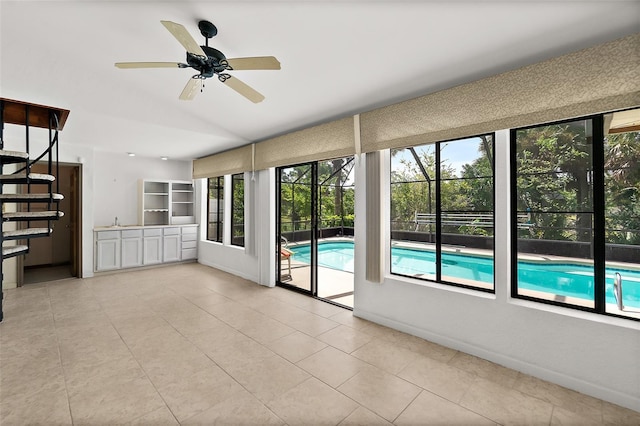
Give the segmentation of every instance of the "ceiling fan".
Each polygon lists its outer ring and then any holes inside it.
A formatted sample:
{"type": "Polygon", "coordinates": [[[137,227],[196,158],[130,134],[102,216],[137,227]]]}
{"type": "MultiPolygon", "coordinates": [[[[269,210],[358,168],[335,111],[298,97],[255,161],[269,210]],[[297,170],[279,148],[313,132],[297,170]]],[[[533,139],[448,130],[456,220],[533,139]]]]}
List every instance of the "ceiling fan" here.
{"type": "Polygon", "coordinates": [[[209,39],[217,35],[217,28],[211,22],[203,20],[197,23],[201,33],[205,38],[205,46],[200,46],[189,33],[183,25],[168,21],[160,21],[167,29],[182,45],[186,50],[186,63],[166,62],[119,62],[114,65],[122,69],[147,68],[192,68],[199,72],[190,78],[179,97],[182,100],[192,100],[203,85],[204,80],[215,76],[223,83],[256,104],[264,100],[264,96],[234,76],[230,75],[225,71],[240,70],[277,70],[281,69],[279,60],[272,56],[233,58],[226,58],[224,54],[218,50],[209,46],[209,39]]]}

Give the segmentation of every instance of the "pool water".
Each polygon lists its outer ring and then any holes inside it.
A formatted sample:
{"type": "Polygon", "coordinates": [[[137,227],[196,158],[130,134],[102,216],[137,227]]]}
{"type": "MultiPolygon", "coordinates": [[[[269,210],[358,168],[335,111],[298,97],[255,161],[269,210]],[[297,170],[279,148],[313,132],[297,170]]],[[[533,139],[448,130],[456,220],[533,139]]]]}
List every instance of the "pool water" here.
{"type": "MultiPolygon", "coordinates": [[[[354,243],[346,241],[344,242],[322,242],[318,244],[318,265],[324,267],[353,273],[354,269],[354,243]]],[[[310,247],[307,243],[306,245],[291,246],[288,248],[294,252],[294,258],[298,261],[306,263],[310,263],[310,247]]]]}
{"type": "MultiPolygon", "coordinates": [[[[593,268],[584,265],[568,263],[558,264],[547,264],[519,261],[518,266],[519,288],[590,300],[594,300],[594,287],[593,268]]],[[[442,275],[481,282],[493,285],[493,259],[484,257],[455,253],[442,253],[442,275]]],[[[435,252],[397,247],[392,247],[391,262],[392,273],[403,275],[427,278],[435,277],[435,252]]],[[[354,242],[345,241],[343,242],[319,242],[318,247],[318,265],[324,267],[350,272],[354,271],[354,242]]],[[[640,271],[606,268],[606,303],[615,304],[613,292],[613,279],[616,271],[623,276],[623,293],[625,306],[640,308],[640,271]]],[[[290,246],[297,261],[310,263],[310,245],[290,246]]]]}

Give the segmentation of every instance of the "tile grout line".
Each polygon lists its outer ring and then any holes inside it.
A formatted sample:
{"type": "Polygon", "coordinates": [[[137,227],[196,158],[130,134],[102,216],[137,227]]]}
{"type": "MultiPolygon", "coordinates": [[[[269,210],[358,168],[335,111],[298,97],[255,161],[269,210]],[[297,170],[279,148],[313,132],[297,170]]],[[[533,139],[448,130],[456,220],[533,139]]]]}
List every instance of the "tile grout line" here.
{"type": "MultiPolygon", "coordinates": [[[[311,314],[320,318],[327,319],[337,324],[336,326],[319,334],[319,336],[332,331],[341,325],[344,325],[350,329],[371,336],[372,340],[369,342],[377,341],[395,344],[416,354],[421,357],[429,358],[449,366],[473,375],[477,379],[486,380],[504,388],[511,392],[535,399],[551,406],[551,412],[549,422],[553,422],[553,415],[561,409],[565,409],[571,413],[582,414],[579,410],[582,400],[572,401],[574,400],[568,400],[563,404],[564,398],[558,400],[561,404],[557,405],[553,402],[547,401],[543,399],[544,395],[540,396],[533,395],[532,393],[527,392],[527,390],[531,391],[536,389],[525,387],[523,391],[516,389],[517,380],[509,386],[501,383],[495,382],[489,378],[479,375],[476,371],[465,370],[455,365],[449,364],[455,358],[456,354],[446,362],[424,355],[418,351],[422,347],[414,345],[412,341],[401,339],[396,342],[397,339],[393,339],[394,336],[389,335],[385,333],[378,333],[371,335],[359,329],[335,320],[332,318],[341,313],[337,313],[329,317],[322,316],[294,304],[291,304],[292,307],[298,309],[303,312],[311,314]],[[574,402],[579,404],[576,409],[574,402]],[[569,406],[574,408],[569,410],[569,406]],[[416,351],[412,347],[417,349],[416,351]],[[411,346],[406,346],[408,344],[411,346]]],[[[198,312],[202,311],[213,318],[230,327],[236,332],[246,337],[285,361],[299,368],[326,385],[330,388],[337,391],[342,395],[352,400],[351,398],[337,389],[349,380],[362,372],[360,371],[337,386],[335,388],[317,377],[297,364],[313,355],[320,351],[315,352],[296,362],[292,362],[270,349],[267,343],[263,343],[248,335],[238,329],[209,311],[193,302],[193,300],[197,300],[197,296],[188,297],[181,294],[178,288],[174,288],[162,285],[163,287],[170,291],[171,295],[184,300],[196,308],[198,312]]],[[[61,339],[59,334],[64,329],[58,327],[58,323],[63,324],[59,321],[64,321],[66,317],[62,317],[60,320],[56,320],[53,308],[52,296],[56,296],[56,292],[52,293],[53,287],[45,284],[47,301],[49,307],[51,311],[50,315],[50,319],[53,325],[56,339],[55,339],[59,365],[63,375],[65,386],[65,390],[70,419],[74,423],[69,394],[69,384],[61,353],[61,339]]],[[[92,297],[98,304],[102,313],[106,314],[110,324],[114,329],[127,348],[131,356],[135,359],[136,363],[144,373],[145,377],[150,381],[153,387],[159,395],[167,408],[168,408],[177,422],[177,419],[156,387],[149,377],[146,371],[142,366],[131,350],[120,331],[115,325],[113,321],[115,315],[109,315],[104,308],[108,303],[107,299],[103,300],[97,297],[102,294],[98,291],[101,287],[90,285],[86,280],[82,280],[81,285],[85,288],[89,287],[92,297]]],[[[151,309],[154,315],[168,325],[179,335],[188,341],[212,362],[228,375],[246,391],[255,396],[250,392],[225,370],[221,367],[207,354],[184,333],[177,329],[174,324],[161,315],[151,309]]],[[[415,385],[420,389],[428,392],[452,403],[464,409],[479,415],[493,422],[497,422],[488,418],[483,415],[439,395],[410,381],[361,359],[354,356],[358,360],[378,370],[392,375],[399,379],[415,385]]],[[[240,301],[229,297],[211,288],[205,287],[208,291],[225,298],[234,303],[237,303],[252,311],[277,322],[284,325],[289,326],[289,323],[285,322],[259,310],[262,305],[257,308],[245,304],[240,301]]],[[[604,420],[605,416],[603,402],[599,400],[600,409],[597,416],[600,424],[604,424],[604,420]]],[[[288,336],[294,333],[299,332],[319,342],[327,343],[317,337],[296,329],[292,327],[294,331],[280,338],[288,336]]],[[[397,421],[398,417],[401,416],[420,394],[420,392],[396,417],[393,421],[397,421]]],[[[358,348],[349,353],[345,352],[341,349],[329,343],[327,346],[351,356],[351,354],[359,349],[358,348]]],[[[461,396],[460,400],[463,401],[470,391],[470,387],[468,387],[461,396]]],[[[287,303],[272,296],[266,295],[269,299],[285,304],[287,303]]],[[[139,299],[144,306],[148,306],[148,302],[139,299]]],[[[266,408],[278,418],[281,418],[274,413],[263,403],[266,408]]],[[[481,373],[493,371],[482,369],[481,373]]],[[[367,408],[355,401],[354,401],[360,407],[367,408]]],[[[251,297],[251,292],[247,292],[247,297],[251,297]]],[[[65,297],[65,293],[61,293],[57,295],[65,297]]],[[[178,278],[171,277],[172,282],[178,278]]],[[[272,339],[270,342],[275,341],[279,339],[272,339]]],[[[136,418],[137,419],[148,413],[146,413],[136,418]]],[[[242,295],[236,295],[233,297],[239,297],[242,295]]],[[[139,298],[139,294],[134,295],[139,298]]],[[[398,374],[404,370],[405,366],[398,374]]],[[[79,299],[78,303],[83,302],[79,299]]],[[[259,296],[256,292],[254,295],[259,296]]],[[[59,301],[63,301],[62,297],[59,301]]],[[[100,285],[104,284],[101,281],[100,285]]],[[[308,308],[313,310],[313,307],[308,308]]],[[[196,288],[194,285],[194,292],[196,288]]],[[[562,396],[560,393],[558,397],[562,396]]]]}
{"type": "MultiPolygon", "coordinates": [[[[196,348],[216,366],[219,368],[244,390],[249,394],[256,398],[261,404],[279,419],[286,423],[275,413],[260,399],[256,395],[250,391],[243,385],[231,374],[224,368],[217,363],[214,360],[186,335],[179,330],[169,321],[165,318],[158,314],[157,315],[164,321],[177,332],[177,333],[188,341],[196,348]]],[[[290,362],[278,354],[272,351],[272,350],[256,340],[252,337],[247,335],[235,327],[228,323],[222,319],[211,313],[202,308],[187,298],[176,293],[177,296],[182,298],[186,300],[198,309],[218,320],[235,330],[237,332],[248,338],[254,342],[264,347],[268,350],[273,353],[273,355],[281,358],[285,361],[290,362]]],[[[197,416],[217,405],[217,403],[197,413],[185,420],[185,422],[192,418],[197,416]]],[[[218,292],[207,287],[207,289],[213,292],[222,296],[227,297],[218,292]]],[[[220,403],[227,401],[232,397],[228,396],[230,397],[219,402],[220,403]]],[[[156,387],[156,391],[161,395],[157,389],[156,387]]],[[[295,362],[290,364],[295,365],[295,362]]],[[[172,289],[169,290],[173,291],[172,289]]],[[[155,383],[154,386],[155,389],[155,383]]]]}
{"type": "MultiPolygon", "coordinates": [[[[111,316],[104,309],[102,302],[98,300],[98,304],[100,305],[101,309],[105,314],[109,320],[110,324],[118,335],[125,346],[129,352],[132,358],[139,367],[144,374],[144,376],[148,381],[156,392],[164,404],[167,409],[171,414],[176,421],[177,424],[181,424],[180,423],[177,418],[158,389],[155,383],[153,383],[146,370],[140,363],[138,359],[132,351],[131,349],[112,320],[111,316]]],[[[157,410],[157,408],[134,418],[131,422],[139,419],[146,415],[151,413],[157,410]]],[[[165,318],[159,317],[164,321],[166,322],[165,318]]],[[[138,298],[137,293],[134,297],[138,298]]]]}
{"type": "Polygon", "coordinates": [[[396,420],[406,411],[408,407],[412,405],[424,390],[424,389],[419,386],[417,387],[421,390],[416,395],[400,412],[390,423],[395,423],[396,420]]]}
{"type": "MultiPolygon", "coordinates": [[[[261,342],[258,341],[254,338],[246,334],[239,329],[213,314],[205,310],[204,311],[208,314],[217,319],[221,321],[232,328],[239,333],[245,336],[263,347],[271,352],[276,356],[307,373],[310,376],[301,383],[303,383],[313,378],[323,383],[336,392],[354,402],[357,406],[352,412],[340,421],[343,421],[360,407],[366,408],[359,403],[343,393],[329,384],[323,381],[310,372],[301,367],[297,365],[301,360],[297,362],[292,362],[288,360],[279,354],[275,352],[270,348],[261,342]]],[[[278,418],[282,420],[277,414],[272,411],[268,405],[251,392],[244,386],[236,380],[237,379],[221,366],[216,363],[208,354],[203,352],[205,356],[206,356],[220,368],[245,390],[252,395],[266,407],[271,412],[278,418]]],[[[231,299],[232,300],[237,303],[239,303],[243,306],[255,312],[280,323],[284,325],[289,326],[289,325],[276,318],[271,317],[271,316],[259,311],[253,307],[231,299]]],[[[282,337],[285,337],[293,334],[296,332],[300,332],[310,337],[310,338],[317,339],[317,336],[312,336],[300,330],[298,330],[292,327],[294,331],[282,337]]],[[[304,312],[309,313],[324,319],[330,319],[313,313],[297,306],[293,306],[304,312]]],[[[326,331],[327,332],[339,327],[341,323],[331,320],[331,321],[336,323],[336,326],[326,331]]],[[[197,345],[190,340],[188,336],[186,336],[181,333],[176,329],[179,333],[193,344],[200,349],[197,345]]],[[[225,297],[227,296],[214,290],[212,291],[225,297]]],[[[359,372],[353,376],[345,380],[345,382],[359,373],[359,372]]],[[[306,359],[314,354],[312,354],[302,359],[306,359]]],[[[301,384],[299,384],[292,387],[292,389],[301,384]]],[[[281,301],[279,302],[286,303],[281,301]]],[[[336,348],[334,349],[341,350],[336,348]]],[[[199,305],[198,308],[203,309],[199,307],[199,305]]]]}
{"type": "Polygon", "coordinates": [[[58,329],[55,318],[55,314],[51,302],[51,296],[48,283],[45,287],[47,291],[47,298],[51,311],[51,319],[53,324],[54,330],[56,337],[56,343],[60,368],[62,372],[65,385],[65,392],[67,400],[67,405],[69,412],[69,416],[72,425],[75,423],[73,417],[73,410],[71,409],[71,405],[68,386],[67,375],[62,361],[62,357],[60,347],[60,340],[58,332],[58,329]]]}

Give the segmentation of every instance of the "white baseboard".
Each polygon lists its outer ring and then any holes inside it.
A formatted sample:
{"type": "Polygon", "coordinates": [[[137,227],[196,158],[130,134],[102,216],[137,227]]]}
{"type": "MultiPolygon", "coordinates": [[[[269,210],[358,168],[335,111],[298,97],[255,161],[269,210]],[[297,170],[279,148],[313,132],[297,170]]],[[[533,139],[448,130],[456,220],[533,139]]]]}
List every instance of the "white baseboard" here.
{"type": "Polygon", "coordinates": [[[380,324],[462,352],[468,353],[509,368],[559,385],[593,397],[601,399],[636,411],[640,411],[640,399],[612,389],[603,387],[566,374],[533,364],[492,351],[427,330],[384,317],[360,309],[354,308],[353,312],[354,316],[380,324]]]}
{"type": "Polygon", "coordinates": [[[206,261],[201,259],[197,259],[198,263],[217,269],[221,270],[223,271],[240,277],[255,283],[259,283],[259,279],[256,276],[246,273],[246,271],[236,270],[225,265],[219,264],[212,262],[206,261]]]}

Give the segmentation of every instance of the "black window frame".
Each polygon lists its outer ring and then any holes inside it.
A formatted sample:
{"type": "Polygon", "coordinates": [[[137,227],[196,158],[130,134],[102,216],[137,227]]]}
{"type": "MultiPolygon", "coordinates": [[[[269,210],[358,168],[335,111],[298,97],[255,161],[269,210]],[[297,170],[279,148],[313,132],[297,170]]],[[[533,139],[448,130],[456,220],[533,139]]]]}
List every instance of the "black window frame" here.
{"type": "Polygon", "coordinates": [[[207,179],[207,240],[220,243],[223,243],[224,235],[224,176],[220,176],[207,179]],[[212,198],[212,189],[215,190],[217,202],[217,219],[215,222],[217,224],[215,236],[210,235],[210,224],[214,222],[210,221],[210,201],[212,198]],[[215,187],[211,186],[215,180],[215,187]]]}
{"type": "Polygon", "coordinates": [[[640,322],[639,318],[617,314],[606,310],[606,228],[605,217],[606,213],[605,204],[605,150],[604,117],[613,111],[590,115],[510,129],[510,162],[509,166],[510,182],[510,229],[511,239],[510,244],[511,260],[511,298],[523,300],[550,305],[602,315],[610,316],[640,322]],[[518,221],[517,162],[517,131],[547,126],[560,125],[583,120],[592,120],[592,167],[593,203],[592,207],[593,221],[593,245],[594,291],[593,307],[584,306],[522,294],[518,293],[518,235],[517,231],[518,221]]]}
{"type": "MultiPolygon", "coordinates": [[[[440,141],[430,144],[417,145],[405,148],[406,149],[427,145],[435,145],[435,176],[434,180],[435,188],[435,205],[436,209],[435,216],[435,233],[436,237],[435,246],[436,248],[435,253],[436,279],[426,278],[389,271],[392,275],[420,280],[430,282],[487,293],[495,294],[495,212],[496,201],[495,192],[495,147],[496,143],[495,132],[484,133],[440,141]],[[493,273],[493,280],[491,288],[487,288],[444,280],[442,278],[442,215],[441,188],[441,145],[463,140],[482,137],[485,136],[490,136],[492,145],[491,156],[491,165],[493,173],[492,180],[492,200],[493,208],[491,213],[494,226],[491,238],[493,273]]],[[[389,199],[391,202],[391,187],[394,183],[389,181],[390,187],[389,199]]],[[[391,234],[392,230],[390,228],[390,240],[393,241],[391,234]]],[[[388,255],[390,259],[392,254],[390,249],[388,255]]],[[[457,178],[461,180],[471,179],[469,178],[457,178]]],[[[487,213],[483,211],[475,211],[478,213],[487,213]]],[[[484,178],[488,178],[485,176],[472,179],[484,178]]],[[[445,180],[454,180],[448,178],[445,180]]]]}
{"type": "Polygon", "coordinates": [[[245,211],[244,194],[245,189],[244,182],[245,184],[244,173],[239,173],[231,175],[231,211],[230,230],[231,240],[230,244],[235,246],[244,247],[245,243],[245,232],[244,228],[245,224],[245,211]],[[236,185],[240,182],[242,186],[242,199],[238,200],[239,197],[236,197],[236,185]],[[237,228],[242,230],[242,234],[236,237],[235,232],[237,228]],[[236,222],[236,217],[241,211],[241,222],[236,222]]]}

